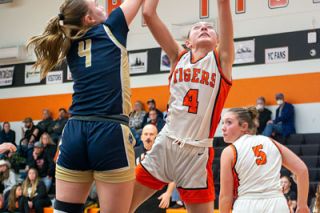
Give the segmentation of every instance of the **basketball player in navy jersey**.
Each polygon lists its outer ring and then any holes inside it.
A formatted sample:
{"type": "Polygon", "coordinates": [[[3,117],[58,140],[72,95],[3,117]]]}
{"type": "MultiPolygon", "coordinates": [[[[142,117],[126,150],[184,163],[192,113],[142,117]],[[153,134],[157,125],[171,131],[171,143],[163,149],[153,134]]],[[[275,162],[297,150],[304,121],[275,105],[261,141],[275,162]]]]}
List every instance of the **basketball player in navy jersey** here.
{"type": "Polygon", "coordinates": [[[126,0],[107,17],[104,9],[95,0],[67,0],[61,5],[59,14],[50,20],[43,34],[30,39],[28,46],[34,46],[37,59],[35,66],[41,68],[42,78],[66,57],[74,82],[74,91],[70,112],[72,116],[65,127],[60,145],[60,152],[57,160],[56,179],[56,193],[55,212],[70,212],[74,213],[83,212],[83,205],[87,198],[92,182],[96,182],[97,190],[100,203],[101,212],[127,213],[132,197],[135,176],[134,171],[134,152],[133,148],[135,141],[128,127],[128,115],[131,109],[129,71],[126,45],[128,26],[135,16],[143,0],[126,0]]]}

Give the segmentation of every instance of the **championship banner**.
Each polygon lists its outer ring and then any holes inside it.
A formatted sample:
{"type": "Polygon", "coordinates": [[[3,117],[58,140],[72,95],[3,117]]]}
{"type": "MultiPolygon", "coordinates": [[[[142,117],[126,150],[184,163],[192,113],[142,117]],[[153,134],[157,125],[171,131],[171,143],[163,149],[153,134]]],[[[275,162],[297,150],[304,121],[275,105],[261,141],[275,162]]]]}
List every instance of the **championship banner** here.
{"type": "Polygon", "coordinates": [[[12,85],[13,81],[14,67],[6,67],[4,68],[0,68],[0,86],[8,86],[12,85]]]}
{"type": "Polygon", "coordinates": [[[48,72],[48,73],[46,77],[46,84],[62,84],[63,82],[63,71],[52,71],[48,72]]]}
{"type": "Polygon", "coordinates": [[[235,59],[234,64],[255,63],[255,42],[253,38],[252,40],[240,41],[238,41],[234,43],[235,49],[235,59]]]}
{"type": "Polygon", "coordinates": [[[147,72],[147,50],[146,52],[132,53],[129,54],[130,73],[130,74],[134,74],[145,73],[147,72]]]}
{"type": "Polygon", "coordinates": [[[170,71],[170,60],[166,53],[162,50],[161,51],[161,56],[160,67],[160,71],[170,71]]]}
{"type": "Polygon", "coordinates": [[[41,79],[40,78],[40,70],[35,70],[33,67],[33,65],[26,65],[25,68],[25,84],[27,84],[40,83],[41,79]]]}

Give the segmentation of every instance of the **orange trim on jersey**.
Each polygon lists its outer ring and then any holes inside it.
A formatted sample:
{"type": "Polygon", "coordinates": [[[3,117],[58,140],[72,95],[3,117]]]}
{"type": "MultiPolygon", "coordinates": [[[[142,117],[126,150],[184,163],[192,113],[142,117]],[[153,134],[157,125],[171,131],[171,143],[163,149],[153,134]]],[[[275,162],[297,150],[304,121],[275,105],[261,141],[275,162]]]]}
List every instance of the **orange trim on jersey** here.
{"type": "Polygon", "coordinates": [[[220,82],[220,86],[216,99],[213,111],[211,117],[211,123],[210,127],[209,138],[213,138],[217,127],[220,121],[221,115],[221,113],[224,107],[225,102],[227,98],[231,85],[229,84],[225,81],[221,79],[220,82]]]}
{"type": "Polygon", "coordinates": [[[217,49],[214,49],[214,52],[215,60],[217,64],[218,69],[222,77],[228,84],[232,85],[232,81],[225,77],[224,73],[223,73],[220,60],[219,55],[217,49]]]}
{"type": "Polygon", "coordinates": [[[157,190],[161,190],[167,183],[161,181],[152,176],[142,165],[141,163],[137,165],[135,170],[136,176],[136,180],[143,185],[144,185],[152,189],[157,190]]]}
{"type": "Polygon", "coordinates": [[[238,178],[238,173],[236,171],[235,167],[237,160],[237,152],[236,148],[232,143],[230,146],[233,151],[233,156],[232,169],[234,184],[234,198],[235,200],[238,196],[238,188],[240,184],[239,177],[238,178]]]}
{"type": "Polygon", "coordinates": [[[176,62],[175,62],[171,68],[171,70],[168,78],[169,80],[169,84],[170,86],[171,79],[176,67],[182,56],[188,52],[188,51],[187,49],[183,49],[178,55],[176,62]]]}
{"type": "Polygon", "coordinates": [[[208,150],[209,152],[209,156],[206,167],[207,173],[207,188],[203,189],[185,189],[178,187],[178,190],[181,197],[181,199],[184,203],[189,204],[205,203],[216,200],[215,199],[215,195],[214,184],[212,166],[213,161],[214,157],[214,150],[211,146],[208,150]]]}

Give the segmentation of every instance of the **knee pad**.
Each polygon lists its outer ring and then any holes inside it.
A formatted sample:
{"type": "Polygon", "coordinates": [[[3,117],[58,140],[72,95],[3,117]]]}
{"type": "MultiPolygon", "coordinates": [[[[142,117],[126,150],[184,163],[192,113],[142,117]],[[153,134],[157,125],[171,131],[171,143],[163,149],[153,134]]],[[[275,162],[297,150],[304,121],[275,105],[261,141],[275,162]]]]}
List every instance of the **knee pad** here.
{"type": "Polygon", "coordinates": [[[83,213],[84,209],[84,204],[78,204],[65,202],[57,200],[54,203],[54,213],[83,213]]]}

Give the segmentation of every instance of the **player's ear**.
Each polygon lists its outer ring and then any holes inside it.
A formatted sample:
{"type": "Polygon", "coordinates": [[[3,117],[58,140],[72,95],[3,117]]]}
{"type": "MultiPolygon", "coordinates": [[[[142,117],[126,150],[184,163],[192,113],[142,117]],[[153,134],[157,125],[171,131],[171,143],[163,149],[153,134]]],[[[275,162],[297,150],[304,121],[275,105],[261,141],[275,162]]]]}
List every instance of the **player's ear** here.
{"type": "Polygon", "coordinates": [[[192,47],[192,45],[189,39],[188,38],[185,42],[185,46],[189,49],[193,48],[192,47]]]}
{"type": "Polygon", "coordinates": [[[249,126],[247,122],[243,122],[240,127],[241,131],[246,132],[248,131],[248,128],[249,126]]]}
{"type": "Polygon", "coordinates": [[[83,20],[83,25],[86,26],[91,26],[95,24],[96,22],[96,21],[93,17],[88,14],[86,14],[83,18],[82,22],[83,20]]]}

